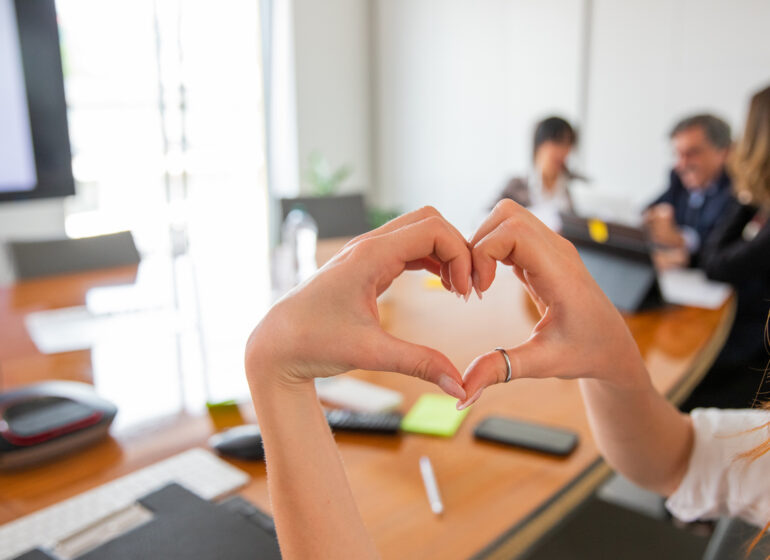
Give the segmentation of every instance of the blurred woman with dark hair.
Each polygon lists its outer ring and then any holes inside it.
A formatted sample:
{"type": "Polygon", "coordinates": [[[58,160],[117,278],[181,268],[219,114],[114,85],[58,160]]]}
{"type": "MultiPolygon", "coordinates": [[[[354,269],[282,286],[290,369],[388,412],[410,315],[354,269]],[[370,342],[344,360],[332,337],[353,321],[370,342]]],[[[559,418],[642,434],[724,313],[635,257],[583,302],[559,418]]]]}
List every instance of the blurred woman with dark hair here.
{"type": "Polygon", "coordinates": [[[567,165],[567,159],[577,142],[577,133],[567,120],[552,115],[536,124],[533,142],[533,167],[529,175],[513,177],[505,186],[497,200],[510,199],[527,208],[552,228],[558,224],[558,212],[572,210],[573,206],[569,191],[570,183],[575,179],[584,180],[582,177],[571,172],[567,165]]]}

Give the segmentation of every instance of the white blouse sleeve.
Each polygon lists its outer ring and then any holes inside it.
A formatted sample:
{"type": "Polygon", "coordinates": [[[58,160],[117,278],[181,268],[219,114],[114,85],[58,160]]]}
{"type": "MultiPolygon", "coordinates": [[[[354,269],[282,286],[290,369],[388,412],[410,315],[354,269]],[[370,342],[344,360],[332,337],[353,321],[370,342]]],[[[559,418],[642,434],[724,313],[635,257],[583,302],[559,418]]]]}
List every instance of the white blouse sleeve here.
{"type": "Polygon", "coordinates": [[[695,435],[694,445],[687,472],[676,491],[668,499],[665,505],[674,516],[685,521],[715,518],[721,516],[739,517],[759,527],[764,527],[770,520],[770,452],[753,461],[737,458],[740,454],[753,449],[770,439],[770,427],[764,425],[770,423],[770,411],[760,410],[740,410],[696,409],[691,414],[695,435]]]}

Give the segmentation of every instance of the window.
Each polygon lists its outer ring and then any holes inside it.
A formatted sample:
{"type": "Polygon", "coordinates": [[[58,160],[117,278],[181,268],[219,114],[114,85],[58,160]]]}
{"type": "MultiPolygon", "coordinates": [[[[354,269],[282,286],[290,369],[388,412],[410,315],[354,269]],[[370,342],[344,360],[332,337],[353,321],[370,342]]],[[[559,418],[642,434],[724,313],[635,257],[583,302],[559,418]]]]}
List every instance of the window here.
{"type": "Polygon", "coordinates": [[[232,387],[244,388],[242,353],[247,334],[269,305],[268,234],[264,119],[258,2],[244,0],[216,3],[187,0],[135,0],[127,4],[99,0],[57,0],[77,195],[66,203],[66,232],[73,238],[131,229],[146,264],[156,260],[173,261],[178,307],[193,309],[200,337],[178,337],[185,344],[178,368],[200,366],[203,374],[217,379],[218,387],[206,384],[209,400],[233,397],[232,387]]]}

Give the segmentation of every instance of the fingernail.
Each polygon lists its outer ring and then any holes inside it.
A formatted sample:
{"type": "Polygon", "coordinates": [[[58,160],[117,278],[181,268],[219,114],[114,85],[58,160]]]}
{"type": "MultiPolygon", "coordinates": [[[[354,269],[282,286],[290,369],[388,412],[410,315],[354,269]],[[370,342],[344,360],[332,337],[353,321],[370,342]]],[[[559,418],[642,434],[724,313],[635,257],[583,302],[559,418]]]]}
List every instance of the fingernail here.
{"type": "Polygon", "coordinates": [[[464,301],[467,303],[469,299],[470,295],[470,291],[466,293],[465,293],[463,297],[464,301]]]}
{"type": "Polygon", "coordinates": [[[480,281],[477,270],[472,273],[473,285],[474,289],[480,300],[481,298],[480,281]]]}
{"type": "Polygon", "coordinates": [[[456,406],[457,410],[460,411],[466,408],[471,405],[477,401],[481,394],[483,389],[479,389],[471,398],[464,402],[459,402],[456,406]]]}
{"type": "Polygon", "coordinates": [[[461,401],[466,398],[466,393],[459,383],[446,374],[442,374],[439,378],[437,384],[444,392],[460,400],[461,401]]]}
{"type": "Polygon", "coordinates": [[[476,287],[474,285],[474,289],[479,300],[482,300],[483,298],[482,292],[476,287]]]}

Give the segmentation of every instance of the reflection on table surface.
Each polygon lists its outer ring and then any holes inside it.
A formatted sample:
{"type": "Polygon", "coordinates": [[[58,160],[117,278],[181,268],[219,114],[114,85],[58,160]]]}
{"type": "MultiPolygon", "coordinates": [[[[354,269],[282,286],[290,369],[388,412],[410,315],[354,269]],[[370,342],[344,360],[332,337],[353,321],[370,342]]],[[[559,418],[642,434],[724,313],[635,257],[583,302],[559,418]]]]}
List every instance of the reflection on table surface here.
{"type": "Polygon", "coordinates": [[[208,402],[248,398],[248,391],[243,370],[243,349],[248,335],[269,305],[269,293],[248,286],[265,286],[263,272],[241,267],[236,278],[227,278],[224,272],[199,266],[187,255],[173,260],[164,258],[146,259],[138,266],[40,279],[25,282],[0,290],[3,331],[9,331],[11,340],[0,343],[3,389],[48,379],[69,379],[93,383],[100,394],[116,403],[121,411],[114,424],[117,431],[183,411],[200,414],[208,402]],[[41,353],[33,341],[42,342],[57,353],[41,353]]]}
{"type": "MultiPolygon", "coordinates": [[[[183,257],[175,262],[144,262],[137,271],[122,269],[25,282],[0,291],[0,320],[4,334],[0,347],[3,389],[49,378],[93,381],[98,391],[121,408],[112,440],[49,464],[26,471],[0,475],[0,523],[9,520],[196,445],[204,445],[209,434],[223,426],[253,419],[242,364],[243,346],[250,331],[267,308],[267,292],[251,289],[260,282],[258,269],[236,277],[233,271],[206,268],[183,257]],[[147,301],[150,309],[173,308],[178,314],[178,329],[144,327],[131,334],[99,338],[92,349],[45,355],[39,353],[24,329],[24,316],[33,311],[88,304],[107,312],[123,305],[121,313],[132,314],[147,301]],[[205,403],[230,398],[244,402],[239,411],[213,421],[203,412],[205,403]]],[[[608,473],[593,442],[575,381],[521,380],[489,389],[471,411],[455,437],[448,440],[408,435],[393,439],[381,436],[338,434],[337,439],[359,508],[383,558],[466,558],[497,542],[491,557],[515,557],[557,520],[582,501],[608,473]],[[582,443],[569,458],[560,459],[475,441],[472,427],[492,413],[567,427],[579,433],[582,443]],[[447,511],[439,518],[428,507],[417,466],[420,455],[431,456],[447,511]]],[[[525,341],[538,318],[536,310],[510,271],[500,266],[497,279],[482,301],[465,302],[442,290],[423,272],[404,273],[379,300],[383,326],[399,337],[443,351],[462,371],[479,353],[525,341]]],[[[727,335],[735,306],[732,299],[717,311],[671,307],[627,317],[627,322],[640,347],[657,389],[680,401],[707,368],[727,335]]],[[[440,392],[421,380],[386,373],[356,372],[356,376],[402,392],[404,413],[424,392],[440,392]]],[[[259,506],[269,510],[263,464],[232,461],[255,477],[242,493],[259,506]]],[[[322,262],[335,245],[326,245],[318,256],[322,262]]]]}

